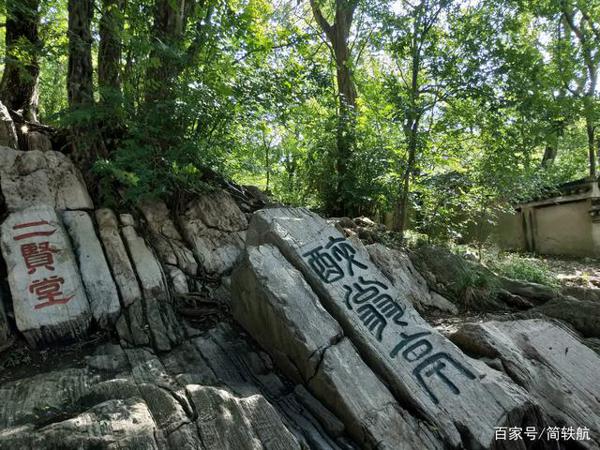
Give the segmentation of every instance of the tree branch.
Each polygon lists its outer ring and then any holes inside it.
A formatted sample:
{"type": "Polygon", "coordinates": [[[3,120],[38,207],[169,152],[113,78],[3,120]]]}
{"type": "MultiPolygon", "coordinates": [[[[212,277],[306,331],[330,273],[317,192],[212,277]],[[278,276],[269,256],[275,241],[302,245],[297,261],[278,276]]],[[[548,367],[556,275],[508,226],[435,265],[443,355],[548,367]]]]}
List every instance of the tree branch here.
{"type": "Polygon", "coordinates": [[[327,35],[333,41],[333,26],[329,24],[327,20],[323,15],[319,7],[316,3],[316,0],[310,0],[310,3],[315,19],[319,25],[319,26],[327,35]]]}

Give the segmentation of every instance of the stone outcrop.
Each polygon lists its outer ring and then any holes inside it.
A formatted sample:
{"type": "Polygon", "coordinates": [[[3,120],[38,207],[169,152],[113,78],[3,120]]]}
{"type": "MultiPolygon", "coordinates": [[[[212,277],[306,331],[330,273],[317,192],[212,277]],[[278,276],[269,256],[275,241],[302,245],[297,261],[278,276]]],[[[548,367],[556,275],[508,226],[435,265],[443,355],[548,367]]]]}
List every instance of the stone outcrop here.
{"type": "Polygon", "coordinates": [[[0,102],[0,146],[10,147],[14,149],[18,148],[18,139],[14,123],[12,119],[8,110],[4,104],[0,102]]]}
{"type": "MultiPolygon", "coordinates": [[[[266,355],[258,353],[243,340],[235,330],[227,326],[219,326],[203,336],[183,343],[178,349],[157,356],[150,351],[140,349],[124,350],[117,345],[102,345],[83,361],[73,360],[70,366],[5,383],[0,388],[0,448],[103,448],[247,450],[256,448],[346,450],[357,449],[344,435],[332,437],[320,426],[318,418],[304,406],[293,385],[287,385],[271,371],[271,363],[266,355]]],[[[313,407],[318,410],[324,408],[313,399],[313,407]]]]}
{"type": "Polygon", "coordinates": [[[340,326],[321,306],[317,297],[297,270],[287,262],[276,248],[270,245],[249,247],[242,263],[232,275],[233,315],[263,347],[269,351],[278,365],[289,377],[302,383],[338,417],[342,420],[348,433],[364,448],[443,448],[442,444],[430,430],[398,405],[389,391],[362,360],[348,339],[344,336],[340,326]]]}
{"type": "Polygon", "coordinates": [[[185,294],[189,293],[190,282],[187,277],[195,277],[198,270],[198,265],[192,252],[185,244],[171,217],[170,213],[165,203],[160,201],[145,201],[140,203],[139,207],[143,214],[149,229],[149,237],[151,245],[155,249],[174,290],[178,294],[185,294]]]}
{"type": "Polygon", "coordinates": [[[27,150],[32,151],[36,150],[38,151],[45,152],[52,151],[52,144],[51,140],[47,134],[34,130],[32,130],[26,133],[27,145],[27,150]]]}
{"type": "Polygon", "coordinates": [[[31,345],[36,346],[67,338],[77,338],[86,332],[90,324],[91,314],[89,305],[69,239],[55,210],[48,206],[35,206],[12,214],[2,223],[1,249],[7,267],[8,277],[17,327],[23,334],[31,345]]]}
{"type": "Polygon", "coordinates": [[[381,244],[371,244],[366,247],[372,261],[392,283],[395,287],[403,292],[413,305],[419,312],[423,312],[429,309],[435,309],[446,312],[455,314],[459,311],[456,306],[436,292],[430,289],[426,281],[413,265],[412,262],[407,254],[398,250],[391,249],[381,244]]]}
{"type": "Polygon", "coordinates": [[[97,323],[104,328],[115,322],[120,315],[121,307],[117,290],[100,243],[97,237],[93,223],[88,213],[81,211],[65,211],[62,215],[63,221],[72,241],[82,279],[93,316],[97,323]]]}
{"type": "Polygon", "coordinates": [[[600,303],[593,301],[581,301],[571,297],[557,298],[531,310],[526,314],[531,315],[542,314],[548,317],[559,319],[569,324],[585,337],[592,338],[600,338],[600,303]]]}
{"type": "Polygon", "coordinates": [[[190,245],[203,273],[210,276],[219,276],[230,271],[238,260],[244,247],[245,233],[248,224],[245,216],[228,193],[222,190],[218,190],[201,196],[189,202],[179,218],[179,225],[186,240],[190,245]]]}
{"type": "MultiPolygon", "coordinates": [[[[172,300],[165,282],[165,278],[157,259],[142,237],[139,236],[133,226],[127,224],[121,230],[139,281],[141,286],[144,303],[145,318],[148,325],[154,347],[161,351],[171,350],[172,345],[178,344],[183,339],[184,335],[178,322],[172,307],[172,300]]],[[[132,223],[127,218],[126,223],[132,223]]]]}
{"type": "Polygon", "coordinates": [[[600,373],[600,356],[581,343],[579,339],[569,331],[555,323],[543,320],[523,320],[518,321],[474,323],[463,326],[452,338],[465,351],[482,358],[505,371],[513,380],[525,389],[541,405],[550,425],[564,427],[588,427],[591,441],[582,440],[577,442],[582,446],[589,448],[600,448],[600,385],[597,380],[600,373]]]}
{"type": "Polygon", "coordinates": [[[362,358],[387,384],[395,396],[418,411],[434,425],[449,445],[487,448],[494,444],[494,427],[537,423],[538,415],[526,392],[504,375],[465,355],[453,344],[426,323],[418,314],[404,295],[371,263],[367,254],[351,245],[340,232],[318,216],[304,209],[280,208],[260,211],[254,214],[248,232],[247,241],[250,246],[273,244],[304,276],[326,309],[340,324],[345,334],[357,348],[362,358]]]}
{"type": "Polygon", "coordinates": [[[45,152],[37,151],[29,151],[25,152],[5,147],[0,147],[0,187],[7,207],[10,211],[14,211],[37,205],[48,205],[57,210],[74,209],[93,209],[93,204],[80,173],[67,156],[61,153],[52,151],[45,152]]]}
{"type": "Polygon", "coordinates": [[[9,323],[8,323],[5,306],[3,299],[4,295],[1,285],[0,287],[0,353],[4,350],[10,345],[11,339],[11,332],[9,323]]]}

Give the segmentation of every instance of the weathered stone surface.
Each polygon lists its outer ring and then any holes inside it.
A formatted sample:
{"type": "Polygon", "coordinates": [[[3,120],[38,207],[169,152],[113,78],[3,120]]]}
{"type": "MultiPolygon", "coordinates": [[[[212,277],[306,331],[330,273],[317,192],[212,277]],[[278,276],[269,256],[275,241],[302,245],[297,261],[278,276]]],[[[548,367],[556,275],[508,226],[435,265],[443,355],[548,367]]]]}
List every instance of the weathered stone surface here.
{"type": "Polygon", "coordinates": [[[540,313],[552,318],[556,318],[567,322],[586,337],[591,338],[600,338],[600,303],[593,301],[580,301],[570,297],[558,297],[540,306],[535,308],[530,311],[531,314],[540,313]]]}
{"type": "Polygon", "coordinates": [[[124,244],[119,233],[119,226],[116,216],[113,211],[106,209],[100,209],[95,212],[100,237],[109,263],[121,296],[122,302],[126,308],[142,297],[142,293],[124,244]]]}
{"type": "Polygon", "coordinates": [[[343,337],[341,329],[335,320],[322,308],[317,297],[297,270],[271,245],[249,247],[241,265],[232,273],[233,315],[264,348],[269,351],[281,369],[291,377],[307,385],[317,397],[342,419],[350,435],[365,448],[432,448],[441,447],[441,443],[416,420],[398,406],[391,394],[360,358],[348,340],[343,337]]]}
{"type": "Polygon", "coordinates": [[[93,316],[97,323],[104,327],[115,322],[121,312],[121,307],[116,286],[111,274],[101,245],[98,239],[91,219],[87,212],[79,211],[65,211],[62,215],[65,226],[71,238],[79,266],[82,279],[87,295],[93,316]]]}
{"type": "Polygon", "coordinates": [[[100,209],[95,212],[99,234],[115,281],[119,291],[122,304],[122,313],[117,322],[116,327],[120,337],[126,342],[136,345],[147,345],[151,342],[147,331],[143,308],[143,296],[126,248],[121,238],[118,221],[114,212],[108,209],[100,209]]]}
{"type": "Polygon", "coordinates": [[[492,360],[500,360],[503,370],[517,383],[525,389],[541,405],[551,424],[562,427],[588,427],[591,441],[577,441],[585,448],[600,448],[600,386],[598,379],[600,372],[600,356],[581,343],[571,332],[555,323],[543,320],[523,320],[519,321],[473,323],[467,324],[452,336],[453,340],[467,352],[492,360]]]}
{"type": "Polygon", "coordinates": [[[4,294],[1,284],[0,286],[0,352],[4,351],[10,344],[11,336],[10,327],[7,319],[5,307],[3,297],[4,299],[4,294]]]}
{"type": "MultiPolygon", "coordinates": [[[[282,449],[352,450],[357,448],[341,435],[332,440],[319,424],[316,418],[297,401],[292,389],[272,372],[272,368],[231,327],[221,325],[194,341],[187,341],[172,351],[158,356],[148,349],[122,349],[117,345],[107,344],[99,345],[94,353],[79,360],[73,353],[59,363],[71,365],[52,370],[41,369],[39,374],[0,384],[0,448],[49,448],[118,448],[176,450],[187,449],[282,449]]],[[[314,409],[320,407],[315,399],[314,409]]]]}
{"type": "Polygon", "coordinates": [[[431,290],[426,281],[413,265],[408,255],[398,250],[391,249],[379,244],[372,244],[367,246],[368,252],[372,261],[384,274],[392,283],[395,287],[402,291],[411,302],[416,309],[421,312],[427,309],[436,309],[455,314],[459,313],[457,307],[452,303],[437,293],[431,290]]]}
{"type": "Polygon", "coordinates": [[[77,338],[87,331],[91,318],[91,312],[68,237],[54,209],[48,206],[36,206],[11,214],[2,225],[2,253],[6,262],[9,282],[17,327],[25,336],[30,344],[34,346],[66,338],[77,338]]]}
{"type": "Polygon", "coordinates": [[[39,150],[37,151],[45,152],[52,151],[52,143],[50,137],[46,134],[35,130],[31,130],[26,133],[27,145],[27,149],[30,151],[39,150]]]}
{"type": "Polygon", "coordinates": [[[160,351],[170,350],[172,346],[181,342],[184,335],[173,310],[171,298],[165,283],[164,276],[159,263],[150,249],[146,244],[143,238],[138,235],[133,227],[128,225],[122,228],[122,234],[125,240],[141,286],[143,295],[145,316],[155,348],[160,351]]]}
{"type": "Polygon", "coordinates": [[[31,426],[25,426],[0,431],[0,447],[5,448],[58,449],[85,449],[92,448],[99,449],[120,448],[157,450],[162,447],[157,443],[155,435],[157,429],[150,411],[144,402],[135,398],[123,400],[110,400],[100,404],[72,418],[35,429],[31,426]]]}
{"type": "Polygon", "coordinates": [[[247,227],[247,220],[230,195],[224,191],[219,190],[215,192],[201,196],[188,204],[183,213],[178,219],[180,227],[186,240],[191,246],[198,262],[204,273],[211,275],[220,275],[231,270],[241,254],[244,244],[245,235],[244,231],[247,227]]]}
{"type": "Polygon", "coordinates": [[[187,385],[188,394],[196,405],[203,405],[203,411],[198,416],[196,423],[204,445],[207,450],[238,449],[247,449],[262,448],[266,443],[269,448],[285,450],[301,449],[300,445],[294,436],[283,424],[279,415],[267,401],[260,395],[238,398],[226,390],[212,387],[193,385],[187,385]]]}
{"type": "Polygon", "coordinates": [[[232,312],[235,318],[272,356],[285,373],[297,382],[305,382],[315,374],[322,351],[341,339],[343,334],[340,326],[322,307],[317,298],[299,272],[290,265],[276,248],[270,245],[255,247],[249,247],[241,265],[232,273],[232,312]]]}
{"type": "Polygon", "coordinates": [[[14,123],[12,119],[8,110],[4,104],[0,102],[0,146],[4,146],[16,149],[18,146],[18,140],[16,131],[14,123]]]}
{"type": "Polygon", "coordinates": [[[453,344],[431,327],[419,316],[405,296],[386,279],[384,275],[370,264],[368,254],[359,251],[349,244],[339,231],[328,225],[324,219],[304,209],[279,208],[259,211],[254,216],[248,231],[248,245],[258,245],[268,243],[276,245],[284,256],[301,271],[320,298],[323,305],[342,326],[344,332],[358,349],[361,356],[377,374],[383,378],[397,397],[411,404],[436,426],[448,444],[475,448],[493,446],[495,426],[517,425],[538,420],[537,412],[525,392],[504,375],[465,355],[453,344]]]}
{"type": "Polygon", "coordinates": [[[81,175],[68,157],[62,153],[51,151],[46,152],[36,151],[23,152],[6,147],[0,147],[0,186],[7,208],[11,211],[18,210],[37,205],[48,205],[58,210],[73,209],[93,209],[93,204],[81,175]]]}
{"type": "Polygon", "coordinates": [[[171,218],[171,215],[165,203],[161,201],[146,201],[140,203],[139,207],[145,218],[151,233],[151,243],[156,250],[162,263],[176,266],[188,275],[192,276],[196,275],[198,269],[198,265],[191,250],[188,249],[174,223],[171,218]]]}

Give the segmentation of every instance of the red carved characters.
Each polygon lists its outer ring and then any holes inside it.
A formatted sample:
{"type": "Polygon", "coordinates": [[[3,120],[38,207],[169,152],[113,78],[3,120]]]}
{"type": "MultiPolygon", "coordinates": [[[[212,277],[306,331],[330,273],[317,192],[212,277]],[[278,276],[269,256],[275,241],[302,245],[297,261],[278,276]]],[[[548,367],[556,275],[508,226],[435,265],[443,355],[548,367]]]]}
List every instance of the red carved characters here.
{"type": "MultiPolygon", "coordinates": [[[[13,226],[13,230],[24,230],[13,238],[14,241],[27,241],[20,245],[21,252],[28,274],[32,275],[41,269],[50,272],[54,272],[55,268],[54,263],[54,254],[59,253],[60,249],[53,248],[49,241],[45,240],[40,242],[30,242],[35,238],[52,236],[56,231],[48,221],[41,221],[24,223],[13,226]]],[[[37,299],[42,302],[34,306],[35,310],[54,305],[68,303],[74,296],[65,296],[62,291],[62,287],[64,279],[56,275],[37,279],[32,281],[28,287],[29,292],[36,295],[37,299]]]]}
{"type": "Polygon", "coordinates": [[[35,306],[35,309],[39,309],[57,304],[65,304],[75,296],[72,295],[68,297],[58,298],[63,296],[61,285],[64,283],[64,279],[57,276],[53,276],[51,277],[40,280],[33,281],[29,287],[29,291],[37,296],[39,300],[48,300],[44,303],[41,303],[35,306]]]}

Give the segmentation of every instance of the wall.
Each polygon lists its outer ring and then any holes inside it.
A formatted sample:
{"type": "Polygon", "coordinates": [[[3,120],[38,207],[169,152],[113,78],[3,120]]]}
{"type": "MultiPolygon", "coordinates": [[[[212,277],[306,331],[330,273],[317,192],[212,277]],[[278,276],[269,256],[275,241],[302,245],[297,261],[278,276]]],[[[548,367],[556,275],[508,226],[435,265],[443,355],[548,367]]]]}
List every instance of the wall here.
{"type": "Polygon", "coordinates": [[[600,226],[599,224],[593,224],[589,212],[591,205],[589,199],[575,202],[537,207],[534,210],[532,227],[534,232],[534,244],[536,252],[543,254],[581,256],[592,256],[600,254],[594,242],[593,235],[593,227],[600,226]]]}

